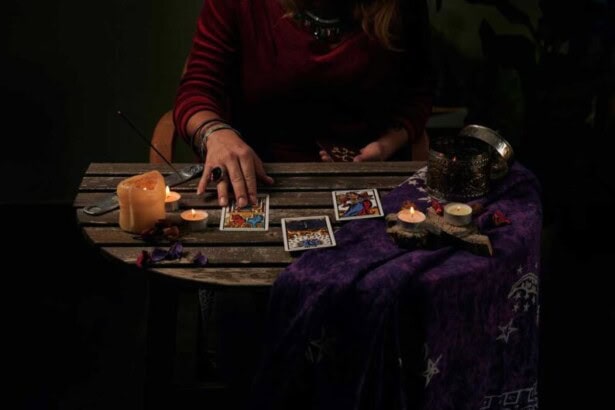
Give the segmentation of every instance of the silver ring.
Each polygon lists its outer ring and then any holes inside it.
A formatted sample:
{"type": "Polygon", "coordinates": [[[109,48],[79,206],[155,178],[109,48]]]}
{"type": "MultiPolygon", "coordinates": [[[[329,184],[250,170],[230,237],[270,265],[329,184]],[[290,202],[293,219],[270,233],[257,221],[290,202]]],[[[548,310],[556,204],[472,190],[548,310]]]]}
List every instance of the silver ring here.
{"type": "Polygon", "coordinates": [[[210,176],[209,180],[212,182],[216,182],[216,183],[220,181],[227,175],[225,167],[218,166],[211,169],[210,176]]]}

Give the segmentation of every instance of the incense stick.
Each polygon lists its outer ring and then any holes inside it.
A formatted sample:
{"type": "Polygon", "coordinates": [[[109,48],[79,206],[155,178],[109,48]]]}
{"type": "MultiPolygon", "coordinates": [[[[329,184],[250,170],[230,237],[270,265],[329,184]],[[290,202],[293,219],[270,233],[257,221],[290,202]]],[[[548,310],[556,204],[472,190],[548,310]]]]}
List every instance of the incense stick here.
{"type": "Polygon", "coordinates": [[[132,122],[128,117],[126,117],[124,113],[119,110],[118,109],[117,113],[137,134],[144,142],[156,152],[175,173],[179,175],[179,173],[175,167],[171,163],[151,142],[132,122]]]}

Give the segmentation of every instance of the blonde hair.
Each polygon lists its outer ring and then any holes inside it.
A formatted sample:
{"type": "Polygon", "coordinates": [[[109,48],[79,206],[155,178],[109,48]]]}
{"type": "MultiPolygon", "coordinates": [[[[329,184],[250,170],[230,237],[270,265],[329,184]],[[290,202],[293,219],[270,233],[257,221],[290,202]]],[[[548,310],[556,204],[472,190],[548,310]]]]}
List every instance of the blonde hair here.
{"type": "MultiPolygon", "coordinates": [[[[398,46],[401,36],[401,22],[399,6],[399,0],[351,0],[353,7],[353,16],[356,21],[359,22],[364,32],[378,41],[381,45],[387,49],[397,51],[401,50],[398,46]]],[[[288,11],[290,16],[306,8],[307,0],[280,0],[283,7],[288,11]]]]}

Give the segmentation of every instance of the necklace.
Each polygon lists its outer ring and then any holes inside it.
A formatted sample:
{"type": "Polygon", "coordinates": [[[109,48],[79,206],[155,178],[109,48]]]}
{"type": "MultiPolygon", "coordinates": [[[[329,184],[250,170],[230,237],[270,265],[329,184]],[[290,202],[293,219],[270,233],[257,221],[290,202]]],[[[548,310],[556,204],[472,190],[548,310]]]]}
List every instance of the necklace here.
{"type": "Polygon", "coordinates": [[[341,18],[332,18],[326,19],[318,16],[306,9],[304,12],[295,13],[294,18],[305,28],[310,31],[315,39],[324,41],[333,42],[339,39],[343,33],[345,25],[341,18]]]}

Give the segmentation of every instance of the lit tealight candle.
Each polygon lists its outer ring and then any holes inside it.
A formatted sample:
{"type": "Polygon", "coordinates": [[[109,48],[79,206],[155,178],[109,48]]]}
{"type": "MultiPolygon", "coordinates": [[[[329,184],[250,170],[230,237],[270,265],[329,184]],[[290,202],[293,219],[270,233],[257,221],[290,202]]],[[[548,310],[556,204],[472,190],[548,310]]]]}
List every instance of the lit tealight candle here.
{"type": "Polygon", "coordinates": [[[169,186],[166,186],[165,209],[167,212],[171,212],[176,211],[179,209],[179,202],[181,198],[180,194],[174,191],[170,191],[170,190],[169,186]]]}
{"type": "Polygon", "coordinates": [[[410,229],[415,229],[419,228],[420,224],[425,221],[426,217],[424,213],[420,211],[414,209],[414,207],[410,207],[410,209],[404,209],[398,212],[397,217],[398,221],[402,224],[403,227],[410,229]]]}
{"type": "Polygon", "coordinates": [[[203,210],[197,210],[191,209],[181,213],[181,217],[184,223],[193,231],[199,231],[207,229],[208,217],[208,213],[203,210]]]}
{"type": "Polygon", "coordinates": [[[444,206],[444,221],[452,225],[459,226],[464,226],[470,224],[472,219],[472,209],[469,205],[462,203],[451,203],[444,206]]]}

